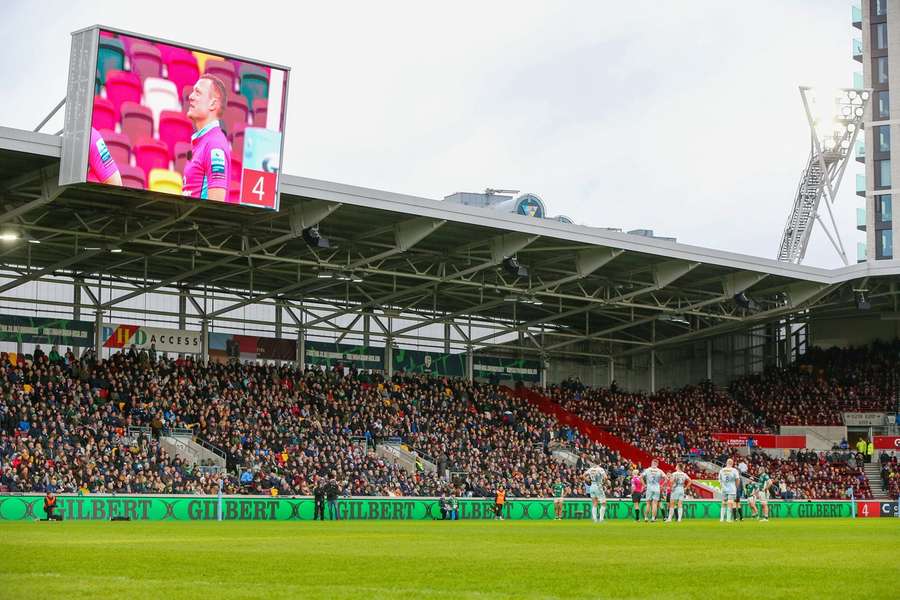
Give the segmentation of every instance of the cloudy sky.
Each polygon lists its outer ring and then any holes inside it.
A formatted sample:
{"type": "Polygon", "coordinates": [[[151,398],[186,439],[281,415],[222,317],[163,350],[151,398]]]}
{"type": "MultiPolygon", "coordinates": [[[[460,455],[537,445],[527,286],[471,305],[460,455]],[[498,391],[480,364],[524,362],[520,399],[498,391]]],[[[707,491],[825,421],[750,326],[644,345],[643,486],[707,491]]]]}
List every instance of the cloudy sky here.
{"type": "MultiPolygon", "coordinates": [[[[675,0],[555,2],[406,2],[140,2],[19,2],[0,5],[0,33],[7,49],[0,57],[4,85],[0,100],[0,125],[32,129],[65,94],[70,32],[97,23],[292,66],[284,168],[289,173],[440,199],[453,192],[502,186],[541,194],[551,214],[565,214],[582,225],[650,229],[692,244],[773,258],[810,145],[797,86],[843,87],[852,82],[851,38],[860,33],[850,26],[850,0],[675,0]]],[[[855,230],[855,208],[863,203],[854,193],[857,163],[852,164],[836,208],[851,263],[863,234],[855,230]]],[[[805,263],[826,266],[841,264],[821,231],[815,231],[805,263]]],[[[61,118],[46,129],[60,129],[61,118]]]]}

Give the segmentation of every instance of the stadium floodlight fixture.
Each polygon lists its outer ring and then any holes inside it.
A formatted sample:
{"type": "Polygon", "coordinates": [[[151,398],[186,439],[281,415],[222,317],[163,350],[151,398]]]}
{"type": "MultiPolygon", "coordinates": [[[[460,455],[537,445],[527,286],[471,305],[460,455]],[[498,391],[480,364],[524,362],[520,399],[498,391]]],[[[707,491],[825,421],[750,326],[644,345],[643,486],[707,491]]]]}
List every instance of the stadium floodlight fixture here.
{"type": "Polygon", "coordinates": [[[519,300],[518,296],[514,295],[510,294],[512,295],[507,295],[504,299],[505,302],[516,302],[519,300]]]}
{"type": "Polygon", "coordinates": [[[26,239],[27,242],[31,244],[35,244],[36,245],[41,244],[41,240],[37,238],[31,237],[33,236],[28,236],[26,239]]]}
{"type": "Polygon", "coordinates": [[[330,248],[330,244],[329,240],[321,235],[317,224],[313,226],[305,229],[302,231],[302,236],[304,240],[310,247],[322,249],[330,248]]]}
{"type": "Polygon", "coordinates": [[[112,247],[108,250],[113,254],[119,254],[123,252],[122,248],[118,247],[112,247]]]}
{"type": "Polygon", "coordinates": [[[350,281],[354,283],[360,283],[364,280],[363,279],[361,275],[355,272],[352,272],[350,276],[350,281]]]}
{"type": "Polygon", "coordinates": [[[102,250],[102,248],[98,246],[86,246],[82,248],[86,251],[97,251],[102,250]]]}
{"type": "Polygon", "coordinates": [[[320,270],[317,274],[317,278],[320,279],[332,279],[336,276],[335,275],[332,271],[326,270],[320,270]]]}
{"type": "Polygon", "coordinates": [[[19,235],[16,231],[9,230],[0,232],[0,241],[6,242],[10,242],[15,241],[19,239],[19,235]]]}
{"type": "Polygon", "coordinates": [[[514,276],[523,278],[528,277],[529,273],[527,268],[520,264],[516,256],[512,256],[504,259],[503,262],[503,268],[510,274],[514,276]]]}

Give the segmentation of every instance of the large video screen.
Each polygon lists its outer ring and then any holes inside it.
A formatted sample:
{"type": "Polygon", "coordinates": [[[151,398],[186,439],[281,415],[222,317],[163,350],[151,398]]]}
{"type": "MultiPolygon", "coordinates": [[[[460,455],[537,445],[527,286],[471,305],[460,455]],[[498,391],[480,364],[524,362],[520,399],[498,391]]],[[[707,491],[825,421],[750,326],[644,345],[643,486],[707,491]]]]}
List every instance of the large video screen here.
{"type": "Polygon", "coordinates": [[[96,66],[91,110],[86,181],[173,194],[196,199],[278,209],[278,191],[289,71],[284,69],[100,28],[97,39],[96,66]]]}

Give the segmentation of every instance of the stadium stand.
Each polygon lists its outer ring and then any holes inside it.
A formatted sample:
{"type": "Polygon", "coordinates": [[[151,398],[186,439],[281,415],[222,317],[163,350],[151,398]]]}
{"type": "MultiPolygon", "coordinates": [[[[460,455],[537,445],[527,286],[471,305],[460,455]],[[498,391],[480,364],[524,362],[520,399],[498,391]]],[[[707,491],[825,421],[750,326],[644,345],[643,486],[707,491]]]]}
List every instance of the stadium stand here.
{"type": "MultiPolygon", "coordinates": [[[[348,369],[308,370],[234,363],[199,365],[189,358],[156,360],[131,350],[97,364],[89,352],[84,358],[36,355],[34,361],[11,364],[3,354],[0,411],[0,487],[17,491],[43,491],[50,486],[69,491],[164,491],[178,493],[215,489],[221,477],[226,490],[239,493],[309,494],[318,479],[335,477],[345,495],[436,495],[456,485],[473,495],[487,496],[501,484],[515,497],[545,496],[556,481],[565,482],[573,496],[584,495],[582,474],[590,464],[602,464],[610,473],[613,497],[627,496],[627,473],[655,456],[669,463],[698,459],[720,464],[730,457],[746,462],[751,478],[765,469],[776,482],[774,494],[784,499],[843,498],[851,487],[855,498],[872,497],[860,457],[846,451],[796,452],[777,458],[755,451],[744,458],[711,434],[723,431],[772,432],[762,408],[772,404],[757,393],[749,409],[728,392],[707,383],[650,395],[584,386],[574,380],[540,391],[514,394],[498,386],[398,373],[390,380],[348,369]],[[157,440],[164,431],[187,427],[208,444],[220,448],[227,460],[228,476],[203,471],[165,454],[157,440]],[[374,452],[377,445],[392,439],[437,468],[412,472],[374,452]],[[610,434],[608,438],[586,435],[576,419],[589,421],[610,434]],[[125,435],[135,427],[149,428],[150,435],[125,435]]],[[[865,406],[877,406],[889,389],[881,369],[891,369],[890,347],[857,353],[813,352],[809,364],[845,365],[834,371],[835,379],[869,391],[865,406]],[[874,358],[879,367],[862,367],[874,358]]],[[[825,394],[805,422],[827,420],[848,401],[825,394]]],[[[897,458],[882,458],[882,480],[894,496],[900,486],[897,458]]],[[[736,381],[733,390],[757,385],[753,377],[736,381]]],[[[693,477],[714,479],[714,475],[695,466],[693,477]]],[[[794,408],[779,415],[797,416],[794,408]]]]}

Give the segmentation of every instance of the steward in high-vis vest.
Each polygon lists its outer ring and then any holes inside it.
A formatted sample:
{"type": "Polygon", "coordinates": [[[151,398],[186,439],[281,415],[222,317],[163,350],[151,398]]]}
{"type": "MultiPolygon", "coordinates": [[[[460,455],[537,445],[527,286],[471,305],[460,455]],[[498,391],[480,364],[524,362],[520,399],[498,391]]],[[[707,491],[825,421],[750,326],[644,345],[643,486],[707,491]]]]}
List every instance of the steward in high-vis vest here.
{"type": "Polygon", "coordinates": [[[502,485],[498,487],[495,498],[495,505],[494,509],[495,515],[495,519],[503,520],[502,512],[505,502],[506,493],[502,485]]]}

